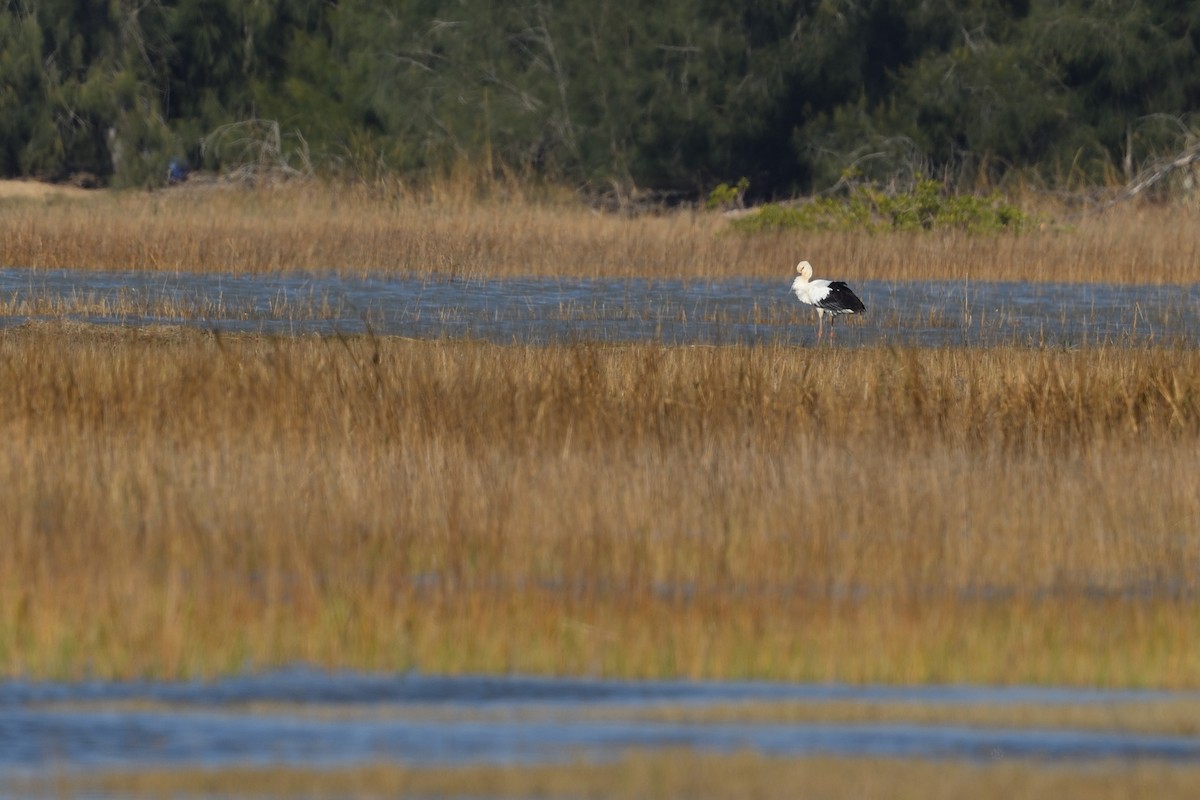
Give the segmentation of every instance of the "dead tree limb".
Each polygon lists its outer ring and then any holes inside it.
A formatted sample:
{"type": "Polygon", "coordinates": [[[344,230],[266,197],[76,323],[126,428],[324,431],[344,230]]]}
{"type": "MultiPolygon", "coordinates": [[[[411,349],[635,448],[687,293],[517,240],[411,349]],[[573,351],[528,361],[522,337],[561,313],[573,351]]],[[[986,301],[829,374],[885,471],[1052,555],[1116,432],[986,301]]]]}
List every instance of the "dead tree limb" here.
{"type": "Polygon", "coordinates": [[[1103,207],[1106,208],[1134,198],[1146,190],[1156,185],[1176,171],[1183,170],[1200,161],[1200,141],[1197,141],[1178,154],[1165,161],[1161,160],[1140,171],[1117,195],[1103,207]]]}

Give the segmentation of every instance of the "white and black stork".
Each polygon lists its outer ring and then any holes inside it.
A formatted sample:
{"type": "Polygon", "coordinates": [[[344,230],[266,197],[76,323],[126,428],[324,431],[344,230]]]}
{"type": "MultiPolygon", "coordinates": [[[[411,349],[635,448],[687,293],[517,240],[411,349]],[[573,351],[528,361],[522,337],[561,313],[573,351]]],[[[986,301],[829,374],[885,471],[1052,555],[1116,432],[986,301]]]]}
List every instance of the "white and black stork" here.
{"type": "Polygon", "coordinates": [[[796,268],[798,275],[792,283],[792,290],[799,300],[816,308],[818,315],[818,343],[823,337],[823,318],[826,313],[831,316],[829,341],[834,341],[833,324],[838,315],[860,313],[865,311],[865,305],[844,282],[820,279],[812,280],[812,265],[806,260],[800,262],[796,268]]]}

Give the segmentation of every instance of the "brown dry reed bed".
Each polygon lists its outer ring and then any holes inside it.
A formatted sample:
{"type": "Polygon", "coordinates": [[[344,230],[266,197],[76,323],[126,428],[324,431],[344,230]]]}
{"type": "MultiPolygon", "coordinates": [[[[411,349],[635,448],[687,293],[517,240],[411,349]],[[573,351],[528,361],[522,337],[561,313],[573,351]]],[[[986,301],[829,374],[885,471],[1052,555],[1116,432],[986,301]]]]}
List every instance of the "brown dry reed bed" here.
{"type": "Polygon", "coordinates": [[[132,774],[110,773],[9,782],[17,793],[74,795],[89,793],[128,797],[159,797],[203,794],[231,797],[290,796],[319,797],[442,796],[530,797],[679,798],[853,798],[859,800],[957,800],[966,796],[983,800],[1058,800],[1065,797],[1084,797],[1094,800],[1145,798],[1191,800],[1200,785],[1200,771],[1189,765],[1142,761],[1089,764],[1014,762],[960,762],[820,757],[798,759],[764,756],[755,753],[719,754],[678,751],[661,753],[632,753],[610,764],[521,765],[423,769],[381,764],[339,769],[313,769],[159,770],[132,774]]]}
{"type": "Polygon", "coordinates": [[[369,338],[216,337],[197,331],[106,329],[54,324],[0,332],[0,504],[7,519],[0,557],[0,673],[36,676],[205,675],[298,662],[373,670],[473,671],[626,676],[762,677],[799,680],[1037,682],[1173,686],[1200,685],[1200,531],[1200,352],[1181,349],[806,349],[785,347],[527,346],[369,338]]]}
{"type": "MultiPolygon", "coordinates": [[[[949,279],[1145,283],[1193,283],[1200,272],[1200,234],[1191,209],[1171,205],[1126,204],[1106,212],[1076,217],[1061,208],[1045,209],[1041,227],[1021,234],[973,235],[961,232],[866,234],[856,231],[740,234],[730,230],[725,214],[684,209],[634,217],[589,209],[570,194],[509,184],[479,186],[452,182],[418,193],[308,182],[252,191],[218,186],[183,188],[154,192],[95,192],[88,195],[0,198],[0,265],[21,267],[257,273],[290,270],[422,274],[467,277],[534,275],[709,279],[748,277],[788,279],[800,258],[811,259],[820,273],[853,280],[949,279]]],[[[1035,198],[1026,204],[1035,209],[1046,205],[1035,198]]]]}

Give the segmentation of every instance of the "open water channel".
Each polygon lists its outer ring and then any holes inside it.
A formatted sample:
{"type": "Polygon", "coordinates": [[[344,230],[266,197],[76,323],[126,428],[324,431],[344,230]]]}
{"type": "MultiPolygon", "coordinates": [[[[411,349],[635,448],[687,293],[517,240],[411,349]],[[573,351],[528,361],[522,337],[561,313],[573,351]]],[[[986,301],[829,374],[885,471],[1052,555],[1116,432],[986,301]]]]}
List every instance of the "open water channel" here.
{"type": "MultiPolygon", "coordinates": [[[[497,342],[658,341],[667,344],[760,343],[806,344],[815,341],[815,313],[790,296],[790,275],[778,281],[744,280],[709,282],[540,278],[495,280],[424,277],[344,277],[333,274],[246,276],[211,274],[0,269],[0,325],[50,318],[128,325],[185,324],[223,332],[382,334],[422,338],[475,338],[497,342]]],[[[867,314],[838,324],[837,340],[845,347],[881,343],[936,346],[1140,344],[1154,342],[1195,344],[1200,336],[1200,286],[867,281],[853,286],[867,306],[867,314]]]]}
{"type": "Polygon", "coordinates": [[[35,774],[40,771],[135,770],[153,767],[342,766],[381,760],[417,766],[492,763],[503,764],[612,759],[633,748],[684,747],[713,752],[753,751],[784,756],[833,755],[986,759],[1011,758],[1094,760],[1121,758],[1200,762],[1200,737],[1044,728],[986,728],[961,724],[700,722],[670,721],[670,715],[644,713],[752,703],[827,703],[839,701],[958,706],[1098,706],[1200,699],[1200,694],[1026,687],[887,687],[739,682],[625,681],[506,677],[380,676],[296,669],[206,682],[101,682],[55,683],[14,681],[0,683],[0,775],[35,774]]]}
{"type": "MultiPolygon", "coordinates": [[[[384,760],[411,764],[516,763],[612,758],[631,748],[683,747],[717,751],[750,750],[796,757],[819,754],[948,758],[1157,759],[1200,762],[1200,737],[1053,729],[1002,729],[956,725],[725,722],[689,723],[639,713],[648,708],[693,707],[718,703],[849,700],[925,704],[1115,704],[1169,700],[1163,693],[981,687],[878,688],[740,683],[636,682],[467,677],[373,676],[295,670],[202,683],[74,683],[0,682],[0,778],[56,771],[134,770],[157,766],[335,765],[384,760]]],[[[381,334],[428,338],[469,337],[499,342],[658,341],[668,344],[717,343],[812,344],[815,338],[814,314],[789,296],[790,275],[778,281],[686,282],[630,280],[467,280],[420,277],[349,278],[331,275],[248,276],[6,269],[0,269],[0,328],[51,318],[119,325],[186,325],[226,332],[381,334]]],[[[1200,286],[1135,286],[941,282],[864,282],[854,287],[868,306],[860,320],[838,326],[839,345],[985,346],[995,344],[1066,346],[1200,343],[1200,286]]]]}

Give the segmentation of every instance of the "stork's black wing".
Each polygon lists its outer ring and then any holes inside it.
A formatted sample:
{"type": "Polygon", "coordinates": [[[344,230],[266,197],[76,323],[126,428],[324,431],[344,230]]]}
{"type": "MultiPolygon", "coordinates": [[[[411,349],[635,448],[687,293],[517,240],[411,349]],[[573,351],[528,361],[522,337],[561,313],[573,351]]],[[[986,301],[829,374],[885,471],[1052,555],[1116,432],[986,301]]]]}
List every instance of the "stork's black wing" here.
{"type": "Polygon", "coordinates": [[[838,313],[856,313],[865,311],[865,305],[843,281],[830,282],[828,295],[818,304],[824,309],[838,313]]]}

